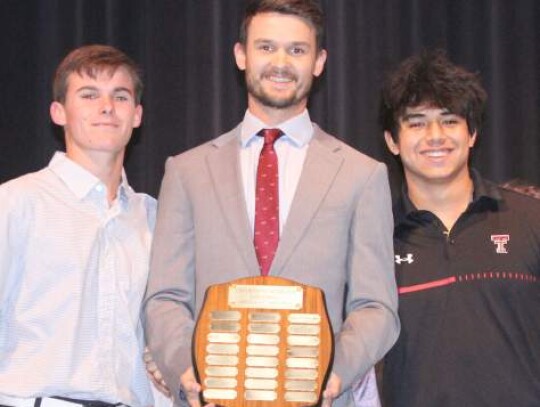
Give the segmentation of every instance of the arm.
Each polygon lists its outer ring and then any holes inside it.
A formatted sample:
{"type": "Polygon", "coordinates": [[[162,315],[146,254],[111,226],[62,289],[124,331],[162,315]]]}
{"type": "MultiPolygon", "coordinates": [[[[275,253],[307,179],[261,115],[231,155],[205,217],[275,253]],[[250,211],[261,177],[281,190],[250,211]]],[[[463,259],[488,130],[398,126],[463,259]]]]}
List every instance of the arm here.
{"type": "Polygon", "coordinates": [[[348,389],[354,381],[360,379],[391,347],[397,339],[400,327],[397,311],[397,292],[394,274],[393,235],[393,221],[391,207],[391,201],[386,169],[383,164],[378,164],[362,187],[357,200],[350,232],[348,254],[348,292],[346,302],[346,318],[341,329],[336,338],[336,348],[334,364],[334,371],[341,379],[343,391],[348,389]]]}
{"type": "Polygon", "coordinates": [[[2,321],[1,315],[3,310],[9,309],[6,305],[10,301],[10,297],[16,292],[15,286],[22,277],[24,272],[23,268],[26,249],[26,242],[30,233],[29,226],[33,224],[33,213],[26,209],[25,200],[14,186],[13,182],[0,185],[0,287],[0,321],[2,321]]]}
{"type": "Polygon", "coordinates": [[[194,323],[194,303],[195,281],[194,259],[195,255],[194,225],[190,203],[174,159],[168,159],[159,197],[157,219],[153,243],[148,286],[143,311],[143,318],[148,345],[158,367],[177,402],[181,375],[191,366],[191,340],[194,323]]]}

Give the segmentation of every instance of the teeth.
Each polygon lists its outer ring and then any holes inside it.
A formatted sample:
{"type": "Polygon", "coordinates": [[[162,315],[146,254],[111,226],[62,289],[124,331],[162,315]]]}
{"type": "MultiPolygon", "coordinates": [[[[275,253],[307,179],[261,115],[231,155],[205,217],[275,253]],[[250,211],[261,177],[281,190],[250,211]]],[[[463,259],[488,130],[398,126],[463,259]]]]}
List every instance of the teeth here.
{"type": "Polygon", "coordinates": [[[444,156],[448,154],[448,150],[434,150],[425,152],[424,151],[424,155],[431,157],[440,157],[444,156]]]}
{"type": "Polygon", "coordinates": [[[269,78],[272,81],[281,83],[285,83],[292,82],[292,79],[284,77],[275,77],[273,76],[269,78]]]}

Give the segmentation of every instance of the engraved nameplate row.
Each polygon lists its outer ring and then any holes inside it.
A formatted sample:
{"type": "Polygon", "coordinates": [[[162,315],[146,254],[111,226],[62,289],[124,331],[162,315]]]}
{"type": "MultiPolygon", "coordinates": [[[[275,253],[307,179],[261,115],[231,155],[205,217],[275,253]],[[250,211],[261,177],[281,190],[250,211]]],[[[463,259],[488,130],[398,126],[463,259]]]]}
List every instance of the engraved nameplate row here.
{"type": "Polygon", "coordinates": [[[203,388],[203,400],[225,406],[307,406],[316,404],[321,396],[333,349],[333,338],[324,304],[324,298],[320,290],[275,277],[258,277],[240,280],[224,285],[210,287],[198,320],[194,338],[194,360],[198,378],[203,388]]]}

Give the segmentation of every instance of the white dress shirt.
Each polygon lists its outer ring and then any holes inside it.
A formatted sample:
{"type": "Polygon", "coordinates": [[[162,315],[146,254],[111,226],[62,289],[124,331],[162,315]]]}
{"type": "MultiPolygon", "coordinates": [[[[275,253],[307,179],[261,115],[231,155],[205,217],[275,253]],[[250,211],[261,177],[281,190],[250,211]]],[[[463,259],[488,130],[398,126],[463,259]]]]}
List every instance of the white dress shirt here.
{"type": "Polygon", "coordinates": [[[255,197],[257,168],[260,154],[265,140],[256,133],[265,128],[279,128],[284,134],[273,145],[278,158],[279,200],[279,216],[280,234],[283,230],[300,177],[309,143],[313,135],[314,129],[308,111],[304,110],[301,114],[275,126],[266,125],[247,110],[241,128],[241,140],[240,163],[248,216],[253,233],[255,212],[255,197]]]}
{"type": "Polygon", "coordinates": [[[105,184],[61,153],[56,153],[48,167],[0,185],[0,395],[22,398],[46,396],[62,396],[138,406],[152,405],[153,401],[142,358],[143,336],[139,315],[141,302],[147,280],[149,253],[155,218],[155,200],[144,194],[135,193],[128,184],[124,173],[114,202],[109,206],[105,184]]]}

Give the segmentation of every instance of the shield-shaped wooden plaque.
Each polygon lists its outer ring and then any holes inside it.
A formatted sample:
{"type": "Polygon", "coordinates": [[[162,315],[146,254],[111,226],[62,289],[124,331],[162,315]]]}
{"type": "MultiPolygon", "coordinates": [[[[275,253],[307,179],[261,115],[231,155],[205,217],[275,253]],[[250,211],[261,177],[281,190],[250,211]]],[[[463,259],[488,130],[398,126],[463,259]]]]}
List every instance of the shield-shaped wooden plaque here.
{"type": "Polygon", "coordinates": [[[286,279],[270,276],[245,278],[209,287],[195,328],[193,340],[193,356],[196,375],[203,388],[201,395],[204,403],[212,403],[227,407],[299,407],[316,405],[320,401],[332,364],[334,345],[333,335],[322,290],[286,279]]]}

